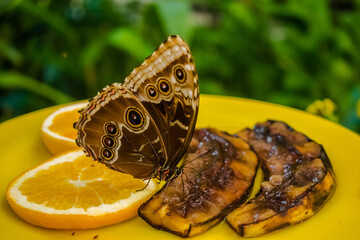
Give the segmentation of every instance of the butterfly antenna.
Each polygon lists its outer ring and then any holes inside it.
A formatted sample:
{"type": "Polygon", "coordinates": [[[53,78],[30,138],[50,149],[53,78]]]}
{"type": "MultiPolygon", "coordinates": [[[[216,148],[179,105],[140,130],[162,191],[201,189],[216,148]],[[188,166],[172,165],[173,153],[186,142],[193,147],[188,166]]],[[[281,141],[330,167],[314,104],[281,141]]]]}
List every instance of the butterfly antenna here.
{"type": "MultiPolygon", "coordinates": [[[[186,172],[184,170],[183,172],[184,176],[186,177],[186,181],[190,184],[190,182],[186,172]]],[[[194,170],[196,169],[190,168],[194,170]]]]}
{"type": "Polygon", "coordinates": [[[185,192],[185,185],[184,176],[185,176],[187,184],[191,186],[192,186],[191,182],[190,182],[186,172],[183,171],[181,175],[182,185],[183,192],[182,196],[184,201],[187,195],[185,192]]]}
{"type": "Polygon", "coordinates": [[[196,169],[192,167],[186,166],[188,167],[184,166],[186,167],[182,166],[183,168],[190,169],[193,171],[196,171],[196,169]]]}
{"type": "Polygon", "coordinates": [[[183,192],[183,196],[185,196],[185,189],[184,184],[183,173],[181,173],[182,186],[183,192]]]}
{"type": "Polygon", "coordinates": [[[182,167],[184,167],[190,163],[196,160],[209,153],[213,151],[217,146],[215,146],[211,148],[194,159],[190,160],[191,161],[188,161],[181,166],[182,167]]]}

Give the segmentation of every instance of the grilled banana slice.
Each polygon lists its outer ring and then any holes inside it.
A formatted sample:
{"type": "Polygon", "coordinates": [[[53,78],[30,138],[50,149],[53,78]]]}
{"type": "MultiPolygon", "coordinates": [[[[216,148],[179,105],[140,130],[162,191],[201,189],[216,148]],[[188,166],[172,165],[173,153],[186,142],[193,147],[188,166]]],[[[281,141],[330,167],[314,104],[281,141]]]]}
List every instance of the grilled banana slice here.
{"type": "Polygon", "coordinates": [[[253,130],[247,129],[238,133],[240,137],[249,143],[256,153],[259,159],[264,175],[264,180],[261,184],[261,189],[257,196],[228,215],[227,220],[228,224],[240,235],[246,237],[254,237],[301,222],[315,214],[333,194],[335,187],[335,176],[330,162],[322,146],[313,141],[302,134],[294,130],[283,122],[271,121],[255,125],[253,130]]]}
{"type": "Polygon", "coordinates": [[[139,216],[155,228],[167,231],[183,237],[187,237],[202,233],[224,219],[228,213],[246,201],[252,187],[257,168],[258,161],[256,156],[247,143],[237,137],[231,136],[213,129],[196,130],[183,165],[183,173],[175,179],[169,182],[156,194],[148,201],[141,206],[139,210],[139,216]]]}

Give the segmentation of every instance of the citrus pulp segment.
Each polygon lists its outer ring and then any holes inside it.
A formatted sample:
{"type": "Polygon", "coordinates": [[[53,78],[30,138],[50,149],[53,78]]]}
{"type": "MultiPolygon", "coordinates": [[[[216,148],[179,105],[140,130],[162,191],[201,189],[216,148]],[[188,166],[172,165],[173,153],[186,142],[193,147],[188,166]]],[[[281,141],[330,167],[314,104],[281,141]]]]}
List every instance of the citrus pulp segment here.
{"type": "Polygon", "coordinates": [[[28,222],[35,225],[48,228],[65,229],[84,229],[105,226],[126,220],[137,215],[137,210],[141,204],[149,198],[158,189],[156,183],[151,180],[145,189],[146,182],[128,175],[109,169],[105,165],[95,162],[90,158],[86,157],[81,150],[77,150],[60,155],[24,173],[12,181],[9,185],[7,191],[7,198],[10,205],[18,216],[28,222]]]}

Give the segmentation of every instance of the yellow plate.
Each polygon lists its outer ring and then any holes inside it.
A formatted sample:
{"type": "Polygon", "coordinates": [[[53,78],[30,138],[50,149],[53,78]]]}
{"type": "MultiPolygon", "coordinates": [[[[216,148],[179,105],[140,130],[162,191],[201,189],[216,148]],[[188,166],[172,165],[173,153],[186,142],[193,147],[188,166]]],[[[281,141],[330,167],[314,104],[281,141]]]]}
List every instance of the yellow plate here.
{"type": "MultiPolygon", "coordinates": [[[[300,224],[257,238],[258,239],[307,239],[354,239],[360,236],[359,218],[360,210],[360,136],[334,123],[295,109],[257,101],[235,98],[201,95],[200,109],[197,127],[213,127],[233,133],[240,129],[253,126],[256,122],[260,122],[269,119],[284,121],[297,130],[323,145],[333,165],[338,185],[334,195],[324,207],[310,219],[300,224]]],[[[52,107],[21,116],[0,124],[0,148],[1,158],[0,163],[1,175],[1,220],[0,229],[1,239],[68,239],[77,240],[84,239],[89,240],[98,235],[98,239],[182,239],[167,232],[155,230],[138,217],[128,221],[107,227],[90,230],[52,230],[35,227],[19,219],[11,210],[5,199],[5,190],[7,185],[11,180],[22,172],[48,159],[50,155],[41,141],[40,128],[44,119],[58,107],[52,107]]],[[[242,239],[223,222],[202,235],[197,236],[192,239],[242,239]]]]}

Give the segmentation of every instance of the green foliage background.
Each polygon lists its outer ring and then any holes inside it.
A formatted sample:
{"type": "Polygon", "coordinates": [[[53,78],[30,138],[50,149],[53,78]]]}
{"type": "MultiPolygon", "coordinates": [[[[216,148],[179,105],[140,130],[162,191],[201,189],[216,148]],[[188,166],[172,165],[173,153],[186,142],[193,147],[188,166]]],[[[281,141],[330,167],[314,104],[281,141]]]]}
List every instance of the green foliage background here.
{"type": "Polygon", "coordinates": [[[333,0],[236,0],[180,1],[83,0],[61,1],[39,0],[35,1],[3,0],[0,4],[0,93],[1,109],[0,122],[20,114],[56,104],[92,97],[103,87],[113,82],[121,82],[138,65],[169,35],[178,34],[186,40],[192,49],[199,76],[201,93],[206,93],[237,96],[268,101],[303,109],[316,100],[330,98],[337,106],[332,118],[354,131],[360,132],[360,119],[356,109],[360,107],[360,20],[359,1],[333,0]]]}

